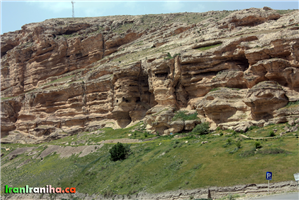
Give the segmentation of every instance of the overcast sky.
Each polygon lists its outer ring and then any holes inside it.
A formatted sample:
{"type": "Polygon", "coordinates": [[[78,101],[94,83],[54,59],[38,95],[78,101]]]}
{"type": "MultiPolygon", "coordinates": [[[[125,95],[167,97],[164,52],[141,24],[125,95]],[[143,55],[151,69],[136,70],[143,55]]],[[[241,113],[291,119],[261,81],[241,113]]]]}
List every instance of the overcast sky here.
{"type": "MultiPolygon", "coordinates": [[[[265,6],[271,7],[273,9],[298,9],[298,1],[267,1],[219,1],[190,1],[183,0],[163,1],[159,0],[153,1],[144,1],[140,0],[136,1],[115,1],[85,0],[75,0],[75,17],[90,17],[116,15],[132,15],[155,14],[167,13],[186,12],[204,12],[214,10],[229,10],[244,9],[252,7],[261,8],[265,6]]],[[[37,0],[19,1],[1,0],[1,34],[11,31],[20,30],[23,25],[34,22],[40,22],[52,18],[63,18],[72,16],[72,7],[71,0],[67,1],[39,1],[37,0]]]]}

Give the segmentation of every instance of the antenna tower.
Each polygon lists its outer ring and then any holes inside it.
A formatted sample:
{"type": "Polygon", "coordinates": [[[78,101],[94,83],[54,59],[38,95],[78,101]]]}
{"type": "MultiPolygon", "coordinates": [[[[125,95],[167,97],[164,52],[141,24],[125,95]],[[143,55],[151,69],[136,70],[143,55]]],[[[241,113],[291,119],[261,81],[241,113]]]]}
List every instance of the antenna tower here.
{"type": "Polygon", "coordinates": [[[74,18],[74,3],[76,2],[72,1],[71,0],[72,6],[72,18],[74,18]]]}

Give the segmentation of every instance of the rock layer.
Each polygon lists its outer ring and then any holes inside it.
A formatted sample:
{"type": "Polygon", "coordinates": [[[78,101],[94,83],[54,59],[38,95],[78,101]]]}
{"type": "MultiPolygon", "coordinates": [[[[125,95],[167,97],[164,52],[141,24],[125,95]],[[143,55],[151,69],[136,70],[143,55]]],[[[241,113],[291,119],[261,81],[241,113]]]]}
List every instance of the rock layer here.
{"type": "Polygon", "coordinates": [[[252,124],[262,125],[269,123],[287,121],[299,115],[293,114],[285,107],[289,102],[299,101],[299,84],[298,80],[299,54],[299,19],[298,10],[280,16],[275,10],[266,7],[262,9],[254,8],[232,12],[225,11],[219,12],[172,14],[145,16],[117,16],[93,18],[55,19],[24,25],[21,30],[2,35],[1,48],[1,107],[1,136],[10,135],[1,142],[19,141],[18,137],[29,143],[38,138],[46,140],[56,138],[60,135],[75,134],[81,131],[93,130],[107,126],[117,128],[124,127],[141,120],[145,121],[147,129],[153,133],[164,134],[188,131],[202,121],[210,121],[212,130],[218,126],[240,130],[252,124]],[[199,121],[173,121],[174,111],[185,110],[198,113],[199,121]]]}

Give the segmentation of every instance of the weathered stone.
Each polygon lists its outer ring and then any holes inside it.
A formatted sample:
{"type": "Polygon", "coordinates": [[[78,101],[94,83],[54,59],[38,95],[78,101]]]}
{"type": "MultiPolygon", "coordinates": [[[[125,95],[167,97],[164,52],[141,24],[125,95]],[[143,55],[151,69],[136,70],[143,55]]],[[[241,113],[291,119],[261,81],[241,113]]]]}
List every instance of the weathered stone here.
{"type": "Polygon", "coordinates": [[[248,128],[250,128],[253,124],[250,122],[240,122],[238,125],[233,128],[233,130],[237,131],[238,132],[246,132],[248,128]]]}
{"type": "Polygon", "coordinates": [[[213,11],[197,14],[202,21],[191,24],[171,21],[177,16],[189,16],[189,13],[181,14],[160,15],[164,20],[143,22],[140,16],[117,16],[77,19],[51,19],[43,22],[24,25],[20,31],[4,33],[1,37],[1,143],[36,143],[52,140],[86,131],[94,131],[102,127],[123,128],[142,120],[147,130],[154,134],[167,134],[192,130],[197,122],[171,123],[175,111],[183,111],[198,112],[201,121],[209,122],[211,131],[219,127],[242,131],[247,130],[249,124],[261,126],[273,123],[282,123],[299,118],[299,105],[284,106],[290,101],[295,102],[299,100],[299,50],[298,30],[295,25],[299,23],[298,10],[281,16],[275,10],[265,7],[261,9],[253,8],[233,12],[223,19],[217,21],[213,16],[221,16],[227,12],[213,11]],[[130,24],[131,28],[123,30],[125,24],[130,24]]]}
{"type": "Polygon", "coordinates": [[[185,125],[184,129],[187,130],[192,130],[196,125],[200,123],[200,121],[198,120],[187,120],[183,123],[185,123],[185,125]]]}
{"type": "Polygon", "coordinates": [[[288,101],[284,91],[279,85],[277,82],[271,81],[265,81],[256,85],[249,90],[247,95],[245,99],[244,98],[244,103],[250,107],[251,107],[251,110],[252,118],[256,120],[273,118],[273,111],[285,106],[286,105],[288,101]]]}

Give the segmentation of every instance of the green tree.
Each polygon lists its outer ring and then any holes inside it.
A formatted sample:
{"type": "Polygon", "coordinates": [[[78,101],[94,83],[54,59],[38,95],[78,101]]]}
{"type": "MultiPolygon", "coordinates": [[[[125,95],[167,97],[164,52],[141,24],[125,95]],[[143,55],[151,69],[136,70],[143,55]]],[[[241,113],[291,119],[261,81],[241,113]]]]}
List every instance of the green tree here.
{"type": "Polygon", "coordinates": [[[269,137],[273,137],[276,136],[273,130],[269,132],[269,137]]]}
{"type": "Polygon", "coordinates": [[[262,147],[261,143],[256,141],[255,144],[255,149],[262,148],[262,147]]]}
{"type": "Polygon", "coordinates": [[[208,134],[210,132],[209,129],[209,124],[208,122],[204,122],[204,123],[199,124],[191,131],[194,133],[198,133],[199,135],[208,134]]]}
{"type": "Polygon", "coordinates": [[[109,151],[110,155],[111,155],[111,159],[112,161],[123,160],[127,157],[130,151],[129,146],[126,145],[126,146],[121,143],[118,142],[117,144],[112,147],[109,151]]]}

